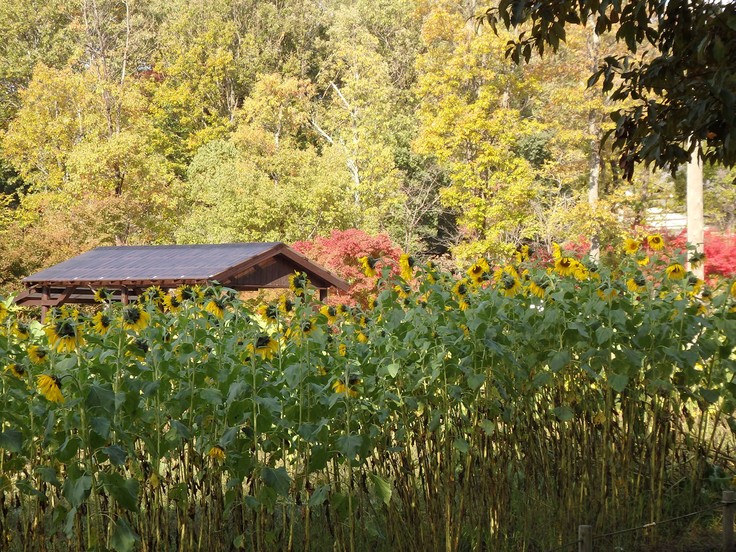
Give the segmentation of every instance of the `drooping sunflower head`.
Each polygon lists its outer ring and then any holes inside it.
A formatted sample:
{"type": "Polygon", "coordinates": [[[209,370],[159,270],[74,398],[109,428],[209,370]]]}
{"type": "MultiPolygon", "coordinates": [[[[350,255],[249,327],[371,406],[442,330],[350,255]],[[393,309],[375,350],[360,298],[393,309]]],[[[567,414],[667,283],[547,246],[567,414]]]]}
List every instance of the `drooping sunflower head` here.
{"type": "Polygon", "coordinates": [[[517,248],[514,254],[514,259],[516,264],[520,264],[525,261],[529,259],[531,252],[529,245],[521,245],[517,247],[517,248]]]}
{"type": "Polygon", "coordinates": [[[279,347],[278,342],[269,335],[265,333],[261,333],[256,338],[254,342],[249,344],[247,348],[249,352],[257,355],[264,359],[269,359],[277,352],[279,347]]]}
{"type": "Polygon", "coordinates": [[[644,290],[646,285],[646,278],[640,273],[638,273],[632,277],[628,279],[626,283],[629,290],[636,293],[640,292],[644,290]]]}
{"type": "Polygon", "coordinates": [[[10,373],[17,378],[21,379],[25,378],[26,370],[21,363],[12,363],[5,366],[5,371],[10,373]]]}
{"type": "Polygon", "coordinates": [[[623,248],[624,253],[628,255],[632,255],[636,254],[639,250],[640,246],[640,241],[630,238],[625,238],[623,248]]]}
{"type": "Polygon", "coordinates": [[[400,273],[402,278],[407,281],[411,280],[413,277],[413,270],[416,265],[416,262],[414,258],[408,254],[402,254],[399,259],[400,273]]]}
{"type": "Polygon", "coordinates": [[[75,350],[77,346],[81,344],[82,340],[77,330],[78,321],[69,317],[53,320],[44,330],[52,347],[59,352],[70,352],[75,350]]]}
{"type": "Polygon", "coordinates": [[[150,321],[150,315],[147,311],[143,310],[141,306],[137,305],[129,305],[122,310],[122,321],[123,327],[127,330],[136,331],[140,331],[147,327],[150,321]]]}
{"type": "Polygon", "coordinates": [[[39,390],[46,399],[51,402],[62,403],[64,400],[61,390],[62,386],[59,377],[43,374],[38,376],[37,381],[39,390]]]}
{"type": "Polygon", "coordinates": [[[32,345],[27,349],[29,359],[33,364],[38,365],[42,364],[48,357],[49,351],[48,349],[42,346],[38,345],[32,345]]]}
{"type": "Polygon", "coordinates": [[[618,291],[613,286],[606,282],[603,282],[597,289],[597,294],[601,299],[605,301],[609,301],[618,295],[618,291]]]}
{"type": "Polygon", "coordinates": [[[546,291],[549,286],[549,281],[543,278],[533,278],[529,284],[529,290],[531,294],[539,298],[544,298],[546,291]]]}
{"type": "Polygon", "coordinates": [[[400,298],[406,299],[410,296],[412,291],[410,286],[404,282],[400,282],[395,285],[394,289],[400,298]]]}
{"type": "Polygon", "coordinates": [[[672,280],[680,280],[684,278],[686,274],[686,271],[683,265],[679,263],[673,263],[666,268],[665,272],[667,279],[672,280]]]}
{"type": "Polygon", "coordinates": [[[297,296],[303,296],[309,284],[309,280],[307,274],[303,272],[296,272],[289,276],[289,287],[293,293],[297,296]]]}
{"type": "Polygon", "coordinates": [[[286,314],[293,311],[295,305],[293,301],[286,295],[281,295],[279,299],[278,306],[279,310],[283,313],[286,314]]]}
{"type": "Polygon", "coordinates": [[[222,297],[212,297],[207,303],[204,308],[206,312],[208,312],[214,316],[219,319],[223,318],[227,303],[226,299],[222,297]]]}
{"type": "Polygon", "coordinates": [[[319,310],[320,313],[327,318],[328,324],[335,324],[337,317],[337,308],[331,305],[322,305],[319,310]]]}
{"type": "Polygon", "coordinates": [[[213,459],[215,461],[223,461],[225,457],[225,452],[223,448],[218,445],[214,445],[216,446],[211,447],[207,454],[209,458],[213,459]]]}
{"type": "Polygon", "coordinates": [[[558,260],[562,257],[562,253],[560,245],[556,242],[552,242],[552,256],[554,260],[558,260]]]}
{"type": "Polygon", "coordinates": [[[139,302],[142,304],[151,304],[159,308],[165,305],[165,302],[167,295],[159,286],[151,286],[146,288],[143,292],[139,297],[139,302]]]}
{"type": "Polygon", "coordinates": [[[379,260],[371,256],[364,256],[359,259],[359,262],[363,270],[364,274],[368,277],[375,277],[377,273],[376,270],[376,266],[378,261],[379,260]]]}
{"type": "Polygon", "coordinates": [[[665,247],[665,242],[663,238],[660,234],[654,234],[647,236],[647,242],[650,248],[656,251],[661,250],[665,247]]]}
{"type": "Polygon", "coordinates": [[[30,336],[30,330],[29,325],[25,323],[17,320],[13,326],[12,332],[17,338],[21,340],[27,340],[30,336]]]}
{"type": "Polygon", "coordinates": [[[355,398],[359,396],[359,391],[357,387],[361,384],[362,380],[356,376],[349,376],[346,383],[344,376],[335,380],[332,385],[334,392],[340,394],[344,394],[352,398],[355,398]]]}
{"type": "Polygon", "coordinates": [[[554,270],[560,275],[564,277],[569,276],[574,274],[577,268],[578,262],[574,259],[570,257],[559,257],[555,262],[554,270]]]}

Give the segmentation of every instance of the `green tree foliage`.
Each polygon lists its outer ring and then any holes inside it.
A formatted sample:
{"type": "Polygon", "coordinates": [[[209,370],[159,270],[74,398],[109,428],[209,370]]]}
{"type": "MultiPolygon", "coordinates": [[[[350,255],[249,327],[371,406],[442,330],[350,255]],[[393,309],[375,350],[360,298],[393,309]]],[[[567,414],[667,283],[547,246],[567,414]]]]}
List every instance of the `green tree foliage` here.
{"type": "Polygon", "coordinates": [[[593,71],[589,81],[591,85],[603,77],[603,91],[612,91],[612,100],[634,100],[633,105],[618,110],[612,115],[616,125],[613,143],[621,152],[620,163],[627,178],[631,178],[635,162],[641,162],[673,170],[688,160],[694,149],[707,160],[732,165],[736,164],[736,130],[732,116],[736,103],[736,7],[733,3],[712,2],[705,0],[629,0],[617,3],[604,0],[564,1],[553,3],[535,3],[528,0],[504,0],[496,6],[490,7],[483,18],[495,29],[501,21],[505,27],[520,27],[524,31],[510,42],[509,55],[517,62],[530,59],[534,49],[541,55],[547,49],[556,50],[566,39],[568,25],[593,23],[598,35],[615,29],[616,38],[627,46],[628,54],[606,57],[599,68],[593,71]]]}

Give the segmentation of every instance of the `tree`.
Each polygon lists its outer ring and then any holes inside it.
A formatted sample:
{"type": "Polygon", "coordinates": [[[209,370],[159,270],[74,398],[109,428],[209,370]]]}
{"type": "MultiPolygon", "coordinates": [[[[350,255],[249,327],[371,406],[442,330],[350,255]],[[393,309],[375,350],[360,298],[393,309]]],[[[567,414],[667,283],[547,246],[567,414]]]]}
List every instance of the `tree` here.
{"type": "Polygon", "coordinates": [[[612,133],[614,147],[620,150],[620,164],[627,179],[632,177],[635,164],[639,162],[674,171],[696,151],[703,159],[731,166],[736,165],[736,125],[732,116],[736,105],[736,4],[696,0],[625,0],[618,2],[603,0],[562,0],[554,2],[533,2],[529,0],[503,0],[496,6],[489,7],[480,18],[497,31],[499,23],[508,28],[520,28],[520,34],[509,42],[507,53],[517,63],[531,60],[533,50],[542,55],[549,49],[556,51],[566,39],[568,26],[594,22],[597,36],[615,29],[616,39],[626,44],[628,52],[622,55],[607,56],[588,79],[590,87],[603,78],[603,92],[611,92],[611,100],[633,100],[633,105],[619,109],[611,115],[617,126],[612,133]]]}

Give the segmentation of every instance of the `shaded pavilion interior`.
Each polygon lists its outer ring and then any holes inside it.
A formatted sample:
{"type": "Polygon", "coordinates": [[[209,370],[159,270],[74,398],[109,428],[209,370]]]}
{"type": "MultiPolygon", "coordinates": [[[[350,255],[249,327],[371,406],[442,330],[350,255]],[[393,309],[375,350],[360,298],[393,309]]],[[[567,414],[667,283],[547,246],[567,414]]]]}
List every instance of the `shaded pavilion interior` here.
{"type": "Polygon", "coordinates": [[[83,304],[94,303],[95,290],[103,288],[113,293],[113,299],[126,303],[136,300],[144,289],[158,285],[164,292],[185,285],[206,285],[214,283],[239,291],[289,288],[289,276],[297,272],[306,272],[312,286],[318,289],[323,300],[331,287],[347,291],[349,284],[282,243],[266,243],[243,243],[192,245],[128,246],[99,247],[27,277],[22,281],[27,289],[15,298],[16,304],[23,306],[41,306],[43,317],[49,308],[68,303],[83,304]]]}

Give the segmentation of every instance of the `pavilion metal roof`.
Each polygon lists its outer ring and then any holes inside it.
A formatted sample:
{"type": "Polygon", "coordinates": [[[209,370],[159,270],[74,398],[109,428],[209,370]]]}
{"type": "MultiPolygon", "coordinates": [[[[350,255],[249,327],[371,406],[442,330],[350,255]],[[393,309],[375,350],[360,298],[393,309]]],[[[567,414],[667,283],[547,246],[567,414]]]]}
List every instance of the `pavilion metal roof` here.
{"type": "Polygon", "coordinates": [[[16,298],[16,303],[24,305],[57,306],[66,302],[86,303],[91,302],[95,290],[103,287],[115,291],[123,302],[132,299],[145,288],[156,285],[166,290],[186,284],[203,284],[215,282],[237,290],[255,290],[263,288],[288,288],[288,276],[298,271],[306,273],[314,287],[324,291],[332,286],[345,291],[349,284],[280,242],[264,243],[238,243],[195,245],[119,246],[99,247],[25,278],[26,291],[16,298]]]}

